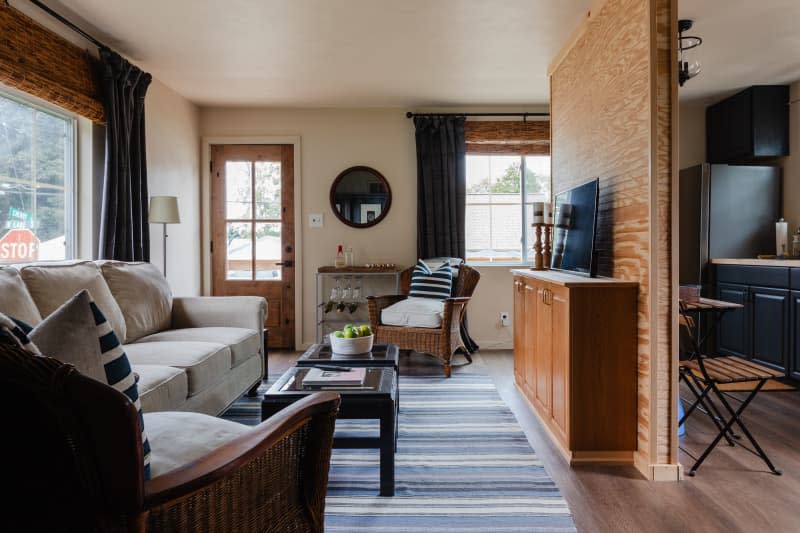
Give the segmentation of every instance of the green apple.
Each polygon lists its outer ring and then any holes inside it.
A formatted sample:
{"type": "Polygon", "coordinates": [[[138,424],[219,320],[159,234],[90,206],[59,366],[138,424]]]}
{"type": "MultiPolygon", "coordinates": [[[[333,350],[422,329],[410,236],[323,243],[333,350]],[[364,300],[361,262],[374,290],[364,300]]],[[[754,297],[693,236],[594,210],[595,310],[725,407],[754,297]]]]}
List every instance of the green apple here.
{"type": "Polygon", "coordinates": [[[360,327],[360,335],[363,336],[368,336],[372,334],[369,325],[363,325],[361,326],[360,327]]]}
{"type": "Polygon", "coordinates": [[[343,332],[341,331],[334,331],[333,333],[334,337],[339,338],[343,338],[344,336],[343,332]]]}
{"type": "Polygon", "coordinates": [[[352,328],[348,328],[350,329],[345,329],[343,333],[344,338],[348,339],[355,338],[355,334],[352,328]]]}

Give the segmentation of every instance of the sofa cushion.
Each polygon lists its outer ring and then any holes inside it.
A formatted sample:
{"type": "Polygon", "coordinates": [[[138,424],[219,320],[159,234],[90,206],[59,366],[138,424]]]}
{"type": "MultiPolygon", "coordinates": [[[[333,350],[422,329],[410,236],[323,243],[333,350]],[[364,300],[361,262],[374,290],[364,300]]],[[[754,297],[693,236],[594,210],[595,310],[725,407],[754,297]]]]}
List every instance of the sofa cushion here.
{"type": "Polygon", "coordinates": [[[157,365],[133,365],[133,370],[139,376],[138,385],[140,399],[144,413],[160,411],[170,411],[179,409],[184,403],[188,396],[188,380],[187,375],[183,369],[169,366],[157,365]]]}
{"type": "Polygon", "coordinates": [[[41,315],[45,317],[54,311],[71,297],[82,289],[87,289],[95,302],[109,322],[118,339],[126,339],[126,330],[124,317],[97,265],[91,262],[79,262],[81,263],[45,265],[31,265],[21,268],[20,273],[41,315]]]}
{"type": "Polygon", "coordinates": [[[135,365],[144,365],[151,364],[171,366],[181,368],[186,372],[188,380],[188,395],[192,396],[222,380],[231,369],[231,360],[230,349],[222,343],[202,342],[190,342],[162,341],[160,342],[139,342],[126,345],[125,347],[135,365]]]}
{"type": "Polygon", "coordinates": [[[444,301],[427,298],[420,298],[410,297],[383,309],[381,313],[381,323],[385,325],[413,327],[428,328],[437,328],[441,327],[443,315],[444,301]]]}
{"type": "Polygon", "coordinates": [[[261,338],[258,332],[246,328],[224,327],[204,327],[202,328],[187,328],[164,331],[142,338],[137,342],[184,341],[190,341],[213,342],[227,345],[231,351],[231,367],[235,367],[259,352],[261,338]]]}
{"type": "Polygon", "coordinates": [[[433,272],[428,265],[421,259],[419,259],[412,273],[410,284],[409,297],[428,298],[442,300],[450,296],[452,288],[452,270],[449,262],[445,262],[433,272]]]}
{"type": "Polygon", "coordinates": [[[101,264],[101,270],[110,290],[121,310],[126,326],[126,344],[141,337],[167,329],[171,326],[172,293],[167,281],[158,269],[150,263],[129,263],[117,261],[106,261],[101,264]]]}
{"type": "Polygon", "coordinates": [[[157,412],[145,414],[145,419],[152,442],[152,475],[155,477],[197,460],[242,435],[252,431],[249,426],[203,414],[186,412],[157,412]]]}
{"type": "Polygon", "coordinates": [[[82,290],[53,312],[29,332],[28,336],[43,354],[75,366],[82,374],[107,384],[108,382],[101,356],[97,327],[88,291],[82,290]]]}
{"type": "Polygon", "coordinates": [[[8,316],[13,317],[33,326],[37,325],[42,319],[41,315],[38,309],[17,269],[12,267],[0,267],[0,311],[8,316]]]}

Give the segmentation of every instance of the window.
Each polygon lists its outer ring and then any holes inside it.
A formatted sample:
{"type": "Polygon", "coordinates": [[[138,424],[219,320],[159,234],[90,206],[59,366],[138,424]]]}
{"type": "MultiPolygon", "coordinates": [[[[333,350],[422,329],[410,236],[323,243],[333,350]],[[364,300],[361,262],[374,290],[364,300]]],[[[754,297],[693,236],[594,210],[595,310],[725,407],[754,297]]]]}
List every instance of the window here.
{"type": "Polygon", "coordinates": [[[470,262],[529,262],[532,256],[533,230],[530,226],[533,202],[550,201],[550,155],[466,155],[466,170],[467,188],[465,218],[466,234],[466,259],[470,262]]]}
{"type": "Polygon", "coordinates": [[[74,241],[73,204],[75,120],[69,117],[0,92],[0,263],[8,263],[41,260],[56,260],[72,258],[74,241]]]}

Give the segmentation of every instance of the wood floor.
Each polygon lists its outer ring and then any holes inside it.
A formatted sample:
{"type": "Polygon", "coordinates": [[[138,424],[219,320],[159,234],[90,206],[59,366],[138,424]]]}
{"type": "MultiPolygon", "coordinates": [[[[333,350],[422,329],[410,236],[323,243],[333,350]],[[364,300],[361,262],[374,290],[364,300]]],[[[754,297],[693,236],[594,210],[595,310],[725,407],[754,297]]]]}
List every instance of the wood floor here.
{"type": "MultiPolygon", "coordinates": [[[[513,384],[513,359],[510,351],[490,351],[477,356],[472,366],[492,376],[500,394],[515,414],[530,442],[567,499],[579,532],[593,532],[800,532],[800,392],[763,392],[749,407],[745,417],[748,427],[782,473],[780,477],[770,474],[759,458],[738,447],[719,446],[699,469],[696,477],[679,482],[650,482],[643,479],[633,467],[569,467],[549,440],[529,406],[513,384]]],[[[712,423],[701,415],[693,415],[687,426],[687,435],[682,440],[681,446],[697,456],[714,436],[712,423]]],[[[433,358],[419,354],[401,355],[401,374],[440,373],[441,367],[433,358]]],[[[270,352],[270,373],[273,378],[291,365],[298,354],[288,352],[270,352]]],[[[689,466],[693,460],[682,452],[680,460],[689,466]]],[[[457,365],[452,372],[463,371],[457,365]]]]}

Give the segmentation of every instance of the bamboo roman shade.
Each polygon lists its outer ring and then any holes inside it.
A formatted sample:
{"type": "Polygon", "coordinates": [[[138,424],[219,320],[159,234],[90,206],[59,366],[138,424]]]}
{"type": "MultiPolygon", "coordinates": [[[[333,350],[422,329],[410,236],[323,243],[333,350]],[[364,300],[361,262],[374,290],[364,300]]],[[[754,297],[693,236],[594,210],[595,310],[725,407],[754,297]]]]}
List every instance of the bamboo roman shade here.
{"type": "Polygon", "coordinates": [[[103,123],[104,111],[96,79],[96,59],[86,51],[40,25],[26,15],[4,3],[0,2],[0,83],[33,95],[98,123],[103,123]]]}
{"type": "Polygon", "coordinates": [[[465,126],[466,150],[468,154],[540,155],[550,155],[550,121],[466,121],[465,126]]]}

